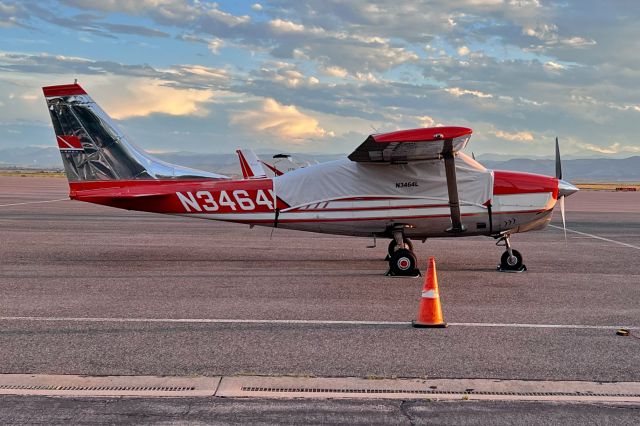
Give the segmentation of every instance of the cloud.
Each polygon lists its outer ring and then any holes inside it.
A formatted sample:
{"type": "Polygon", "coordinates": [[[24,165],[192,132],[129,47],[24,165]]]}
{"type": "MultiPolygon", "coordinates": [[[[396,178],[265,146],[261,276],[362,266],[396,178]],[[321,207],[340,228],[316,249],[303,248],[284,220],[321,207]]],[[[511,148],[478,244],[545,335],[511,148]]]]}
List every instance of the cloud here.
{"type": "Polygon", "coordinates": [[[142,26],[134,25],[117,24],[107,23],[102,23],[98,26],[112,32],[126,34],[136,35],[150,37],[161,37],[165,38],[170,36],[170,34],[159,30],[147,28],[142,26]]]}
{"type": "Polygon", "coordinates": [[[209,113],[205,105],[212,100],[214,95],[212,90],[183,89],[169,86],[167,81],[144,78],[138,78],[134,79],[117,77],[110,78],[87,89],[91,94],[95,93],[95,100],[100,103],[110,116],[120,120],[135,117],[143,117],[155,114],[164,114],[176,116],[205,116],[209,113]],[[114,88],[118,88],[117,92],[114,88]]]}
{"type": "Polygon", "coordinates": [[[305,31],[304,25],[293,23],[293,22],[280,19],[276,19],[269,22],[270,27],[276,32],[289,33],[293,32],[294,33],[301,33],[305,31]]]}
{"type": "MultiPolygon", "coordinates": [[[[151,17],[159,24],[173,26],[190,32],[232,41],[237,45],[252,50],[267,50],[274,57],[285,59],[304,56],[322,66],[338,66],[354,73],[382,72],[402,64],[415,62],[420,58],[414,52],[388,38],[360,31],[352,31],[348,27],[336,31],[326,28],[327,22],[309,24],[282,16],[277,16],[265,21],[253,21],[249,15],[235,15],[221,10],[218,4],[209,2],[173,0],[142,0],[138,2],[115,0],[100,1],[96,0],[63,0],[67,5],[86,10],[96,10],[106,12],[118,12],[151,17]]],[[[290,3],[287,8],[293,7],[290,3]]]]}
{"type": "Polygon", "coordinates": [[[272,99],[264,99],[257,109],[251,109],[240,111],[232,116],[231,120],[233,124],[247,127],[260,132],[265,132],[278,137],[285,138],[292,142],[316,138],[322,138],[328,136],[333,136],[333,132],[328,132],[319,126],[318,120],[301,112],[294,105],[283,105],[272,99]]]}
{"type": "Polygon", "coordinates": [[[456,97],[459,97],[467,95],[480,98],[493,98],[493,95],[476,90],[472,90],[462,89],[458,87],[451,87],[447,88],[442,89],[448,93],[456,97]]]}
{"type": "Polygon", "coordinates": [[[0,51],[0,70],[6,73],[15,73],[21,75],[32,74],[42,76],[47,76],[45,81],[52,80],[52,76],[57,79],[61,76],[76,76],[68,78],[74,78],[82,76],[101,75],[126,76],[130,78],[136,78],[143,77],[160,80],[171,86],[196,89],[218,89],[223,90],[228,87],[229,77],[227,70],[207,67],[200,65],[178,65],[161,70],[147,65],[127,65],[110,61],[96,61],[85,58],[42,53],[38,54],[28,54],[0,51]]]}
{"type": "Polygon", "coordinates": [[[597,44],[595,40],[578,36],[562,37],[558,34],[558,26],[554,24],[539,23],[534,27],[527,27],[523,28],[523,34],[537,39],[544,43],[545,46],[555,46],[560,45],[582,49],[597,44]]]}
{"type": "Polygon", "coordinates": [[[545,71],[546,70],[553,73],[562,71],[566,69],[567,68],[563,65],[552,61],[548,61],[543,64],[545,71]]]}
{"type": "Polygon", "coordinates": [[[319,80],[315,76],[307,77],[293,64],[281,61],[271,61],[264,64],[259,71],[252,73],[257,77],[291,88],[297,88],[306,85],[314,85],[319,84],[319,80]]]}
{"type": "Polygon", "coordinates": [[[416,117],[420,123],[420,127],[431,127],[435,125],[435,121],[432,117],[427,115],[422,115],[424,116],[420,116],[416,117]]]}
{"type": "Polygon", "coordinates": [[[158,23],[192,28],[196,26],[203,28],[219,25],[219,29],[230,28],[249,23],[251,19],[248,15],[237,16],[220,10],[217,3],[180,0],[138,0],[134,1],[124,0],[60,0],[66,4],[81,9],[108,12],[117,12],[136,15],[145,14],[155,19],[158,23]]]}
{"type": "Polygon", "coordinates": [[[123,0],[62,0],[63,3],[80,8],[96,10],[107,12],[140,13],[151,8],[163,8],[176,7],[185,2],[178,0],[139,0],[135,1],[123,0]]]}
{"type": "Polygon", "coordinates": [[[621,143],[617,142],[607,146],[601,146],[592,144],[584,143],[577,143],[576,145],[582,149],[589,151],[594,152],[601,154],[608,154],[631,153],[640,153],[640,146],[628,145],[622,145],[621,143]]]}
{"type": "Polygon", "coordinates": [[[458,55],[463,56],[465,56],[469,54],[470,53],[470,49],[466,46],[462,46],[457,49],[457,51],[458,55]]]}
{"type": "Polygon", "coordinates": [[[26,22],[28,20],[29,14],[24,5],[19,3],[0,1],[0,29],[3,28],[20,27],[31,28],[26,22]]]}
{"type": "Polygon", "coordinates": [[[217,55],[220,53],[220,49],[224,44],[223,40],[218,38],[214,38],[207,43],[207,45],[209,49],[213,54],[217,55]]]}
{"type": "Polygon", "coordinates": [[[500,130],[497,130],[492,133],[499,138],[504,139],[509,141],[526,142],[534,141],[534,137],[532,133],[527,131],[513,132],[511,133],[500,130]]]}
{"type": "Polygon", "coordinates": [[[341,78],[345,78],[348,74],[348,72],[346,69],[336,66],[327,66],[325,67],[321,67],[321,71],[325,74],[329,76],[341,78]]]}
{"type": "MultiPolygon", "coordinates": [[[[144,117],[156,114],[162,114],[176,116],[206,116],[208,112],[207,106],[224,85],[219,83],[229,81],[225,71],[196,65],[184,65],[161,71],[147,66],[130,66],[109,62],[99,62],[77,57],[17,54],[0,51],[0,68],[9,87],[16,86],[8,95],[16,113],[15,118],[46,120],[46,111],[33,108],[33,102],[42,102],[41,86],[51,84],[61,84],[72,81],[70,75],[77,77],[86,90],[105,108],[112,117],[122,120],[134,117],[144,117]]],[[[5,112],[2,116],[9,117],[15,116],[5,112]]]]}

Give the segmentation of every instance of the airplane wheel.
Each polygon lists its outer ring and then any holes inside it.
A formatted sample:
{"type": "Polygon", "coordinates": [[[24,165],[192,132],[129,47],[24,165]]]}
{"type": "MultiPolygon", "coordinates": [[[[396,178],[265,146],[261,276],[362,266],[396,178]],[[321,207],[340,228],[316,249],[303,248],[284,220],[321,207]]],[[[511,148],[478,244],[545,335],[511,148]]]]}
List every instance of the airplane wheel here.
{"type": "Polygon", "coordinates": [[[389,262],[390,272],[394,275],[412,275],[415,271],[417,263],[417,259],[412,251],[405,249],[397,249],[391,256],[389,262]]]}
{"type": "Polygon", "coordinates": [[[516,250],[512,250],[513,256],[510,256],[508,251],[505,251],[501,257],[501,265],[500,265],[503,270],[520,270],[523,265],[523,258],[520,252],[516,250]]]}
{"type": "MultiPolygon", "coordinates": [[[[397,246],[395,239],[392,239],[389,244],[388,248],[388,252],[389,258],[393,255],[396,250],[396,246],[397,246]]],[[[403,240],[405,245],[407,246],[410,251],[413,251],[413,246],[412,242],[408,238],[404,238],[403,240]]]]}

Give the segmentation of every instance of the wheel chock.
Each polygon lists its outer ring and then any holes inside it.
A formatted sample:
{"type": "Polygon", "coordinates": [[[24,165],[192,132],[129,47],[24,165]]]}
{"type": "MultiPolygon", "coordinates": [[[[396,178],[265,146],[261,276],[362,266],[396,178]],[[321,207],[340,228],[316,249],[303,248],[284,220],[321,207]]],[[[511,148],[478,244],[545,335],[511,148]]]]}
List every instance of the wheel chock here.
{"type": "Polygon", "coordinates": [[[418,268],[415,269],[402,274],[396,274],[391,271],[391,269],[390,269],[383,275],[388,276],[394,278],[417,278],[423,276],[418,268]]]}
{"type": "Polygon", "coordinates": [[[500,266],[502,265],[498,265],[496,269],[498,272],[513,273],[519,273],[527,271],[527,269],[526,265],[523,264],[520,268],[516,270],[504,269],[500,266]]]}

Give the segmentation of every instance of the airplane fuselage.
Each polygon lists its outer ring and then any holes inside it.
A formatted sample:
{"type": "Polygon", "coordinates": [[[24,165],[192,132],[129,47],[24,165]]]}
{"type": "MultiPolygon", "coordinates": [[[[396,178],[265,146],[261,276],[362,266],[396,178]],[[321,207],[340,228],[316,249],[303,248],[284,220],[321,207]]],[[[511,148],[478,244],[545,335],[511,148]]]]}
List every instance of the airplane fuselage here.
{"type": "MultiPolygon", "coordinates": [[[[451,237],[445,230],[451,225],[449,207],[446,200],[388,194],[365,195],[359,194],[320,200],[296,206],[289,205],[279,197],[274,186],[274,178],[260,179],[138,180],[70,182],[70,197],[77,200],[106,205],[119,208],[205,219],[340,235],[362,236],[383,235],[395,224],[408,224],[405,233],[410,238],[451,237]]],[[[461,204],[461,214],[467,230],[457,236],[496,235],[505,232],[513,233],[543,228],[549,221],[558,196],[558,180],[552,177],[516,172],[493,171],[493,197],[484,205],[461,204]]],[[[403,184],[409,188],[418,184],[413,180],[403,184]]],[[[305,169],[305,173],[313,172],[312,166],[305,169]]],[[[396,186],[397,182],[389,182],[390,186],[396,186]]],[[[319,178],[316,184],[324,185],[319,178]]]]}

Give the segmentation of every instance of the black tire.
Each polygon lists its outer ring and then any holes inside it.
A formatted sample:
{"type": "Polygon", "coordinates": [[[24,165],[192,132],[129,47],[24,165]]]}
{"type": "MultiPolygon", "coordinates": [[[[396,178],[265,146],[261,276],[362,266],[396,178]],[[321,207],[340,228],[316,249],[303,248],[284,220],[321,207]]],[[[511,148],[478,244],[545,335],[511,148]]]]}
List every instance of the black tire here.
{"type": "Polygon", "coordinates": [[[390,272],[394,275],[414,275],[416,270],[417,262],[416,257],[412,251],[405,249],[397,249],[391,256],[389,263],[390,272]]]}
{"type": "MultiPolygon", "coordinates": [[[[395,239],[392,239],[389,244],[388,249],[388,254],[390,258],[396,250],[396,246],[397,246],[395,239]]],[[[411,251],[413,251],[413,246],[412,242],[408,238],[404,238],[404,243],[407,248],[411,251]]]]}
{"type": "Polygon", "coordinates": [[[506,270],[513,270],[513,271],[522,269],[523,263],[523,258],[520,252],[516,250],[512,250],[513,257],[509,257],[509,252],[505,251],[501,257],[501,269],[506,270]]]}

